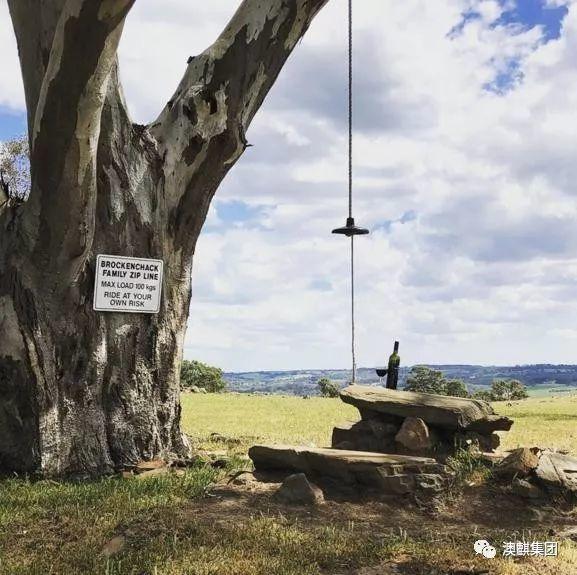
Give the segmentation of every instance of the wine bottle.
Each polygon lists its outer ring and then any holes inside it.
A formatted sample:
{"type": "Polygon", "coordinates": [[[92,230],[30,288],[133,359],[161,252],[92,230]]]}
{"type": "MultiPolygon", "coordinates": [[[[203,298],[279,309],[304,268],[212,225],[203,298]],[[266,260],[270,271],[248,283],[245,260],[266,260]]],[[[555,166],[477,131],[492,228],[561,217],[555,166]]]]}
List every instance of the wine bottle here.
{"type": "Polygon", "coordinates": [[[398,378],[400,362],[400,356],[398,355],[399,347],[399,342],[395,340],[394,350],[390,357],[388,362],[387,377],[386,385],[387,389],[391,389],[396,390],[398,385],[398,378]]]}

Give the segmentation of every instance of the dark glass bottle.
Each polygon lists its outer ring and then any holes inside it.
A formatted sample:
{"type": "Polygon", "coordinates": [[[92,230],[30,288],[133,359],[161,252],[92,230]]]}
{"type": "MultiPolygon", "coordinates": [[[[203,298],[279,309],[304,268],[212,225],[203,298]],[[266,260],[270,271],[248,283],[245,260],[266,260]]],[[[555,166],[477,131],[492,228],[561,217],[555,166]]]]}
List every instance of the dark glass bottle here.
{"type": "Polygon", "coordinates": [[[387,378],[386,385],[387,389],[391,389],[396,390],[398,385],[398,378],[400,362],[400,356],[398,355],[399,347],[399,343],[397,340],[394,345],[394,350],[389,359],[387,373],[387,378]]]}

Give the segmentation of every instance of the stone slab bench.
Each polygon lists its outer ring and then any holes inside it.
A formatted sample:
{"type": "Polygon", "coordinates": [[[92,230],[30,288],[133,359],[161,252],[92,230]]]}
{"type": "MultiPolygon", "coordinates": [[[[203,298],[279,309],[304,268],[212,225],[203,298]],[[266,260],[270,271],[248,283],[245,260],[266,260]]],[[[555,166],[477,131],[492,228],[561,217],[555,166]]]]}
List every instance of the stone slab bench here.
{"type": "Polygon", "coordinates": [[[249,455],[257,471],[277,471],[281,470],[304,473],[309,477],[330,479],[337,483],[370,487],[386,493],[406,493],[419,489],[437,491],[442,489],[446,476],[445,467],[431,458],[323,448],[313,448],[293,446],[275,446],[257,445],[249,448],[249,455]]]}
{"type": "Polygon", "coordinates": [[[421,419],[429,425],[452,430],[467,430],[487,434],[499,430],[508,431],[511,427],[513,422],[509,418],[496,415],[490,404],[484,401],[480,400],[394,390],[370,386],[352,385],[341,391],[340,396],[343,401],[358,408],[363,419],[369,419],[377,413],[400,418],[416,417],[421,419]]]}

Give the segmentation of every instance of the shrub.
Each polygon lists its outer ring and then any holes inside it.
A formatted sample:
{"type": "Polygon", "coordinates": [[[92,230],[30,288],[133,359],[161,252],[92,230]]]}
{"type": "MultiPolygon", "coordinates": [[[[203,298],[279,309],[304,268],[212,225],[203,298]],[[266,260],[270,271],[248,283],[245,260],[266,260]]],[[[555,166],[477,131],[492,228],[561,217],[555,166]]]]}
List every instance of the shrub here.
{"type": "Polygon", "coordinates": [[[445,388],[446,388],[446,395],[450,396],[468,398],[466,397],[471,397],[465,384],[462,380],[454,379],[450,379],[452,380],[447,380],[445,388]]]}
{"type": "Polygon", "coordinates": [[[473,398],[489,402],[493,401],[493,397],[491,391],[483,390],[484,391],[479,391],[474,393],[473,398]]]}
{"type": "Polygon", "coordinates": [[[451,481],[451,489],[458,491],[472,482],[477,483],[484,483],[492,477],[492,470],[489,464],[485,461],[477,454],[465,449],[458,449],[452,456],[448,457],[446,464],[453,471],[454,475],[451,481]]]}
{"type": "Polygon", "coordinates": [[[494,401],[506,401],[527,399],[528,395],[527,391],[523,383],[517,380],[512,379],[508,380],[502,379],[493,380],[491,394],[494,401]]]}
{"type": "Polygon", "coordinates": [[[332,381],[327,378],[321,378],[317,383],[321,394],[323,397],[327,397],[334,398],[339,396],[340,391],[339,387],[336,383],[332,381]]]}
{"type": "Polygon", "coordinates": [[[487,401],[508,401],[525,399],[529,397],[528,393],[524,384],[518,380],[508,379],[497,379],[492,382],[491,391],[480,391],[475,393],[474,396],[477,399],[481,399],[487,401]]]}
{"type": "Polygon", "coordinates": [[[181,368],[181,374],[180,381],[181,389],[189,389],[194,386],[205,389],[208,392],[214,393],[223,391],[227,385],[223,377],[223,370],[203,363],[198,361],[194,361],[183,360],[181,368]]]}

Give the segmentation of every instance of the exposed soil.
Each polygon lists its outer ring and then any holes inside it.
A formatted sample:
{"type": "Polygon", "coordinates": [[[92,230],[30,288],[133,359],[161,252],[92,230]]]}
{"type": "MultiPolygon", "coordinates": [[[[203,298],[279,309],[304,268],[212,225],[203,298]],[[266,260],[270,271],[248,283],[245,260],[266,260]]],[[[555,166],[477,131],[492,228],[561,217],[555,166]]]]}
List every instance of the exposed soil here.
{"type": "MultiPolygon", "coordinates": [[[[204,524],[218,526],[242,523],[255,516],[281,517],[291,523],[297,523],[305,529],[329,525],[341,526],[354,523],[356,533],[376,538],[395,536],[421,542],[425,541],[442,548],[444,542],[464,549],[462,562],[448,556],[445,568],[431,563],[427,559],[411,556],[397,556],[393,562],[329,575],[481,575],[495,573],[490,565],[479,567],[472,548],[475,539],[486,538],[495,541],[521,540],[528,532],[536,540],[552,540],[577,525],[577,508],[560,502],[545,502],[531,503],[507,493],[506,489],[499,486],[487,485],[471,487],[458,494],[445,495],[441,498],[421,500],[413,496],[375,497],[374,493],[361,495],[338,489],[331,485],[323,485],[326,503],[316,507],[288,506],[277,501],[273,496],[280,484],[281,477],[259,475],[257,481],[247,481],[241,485],[223,483],[216,486],[207,498],[178,511],[174,521],[193,519],[204,524]]],[[[524,560],[522,575],[571,574],[554,561],[534,560],[524,560]]]]}
{"type": "Polygon", "coordinates": [[[199,504],[198,514],[219,515],[225,508],[232,513],[260,512],[266,514],[282,514],[296,519],[305,517],[320,523],[349,521],[364,522],[384,529],[413,528],[421,530],[438,529],[441,525],[444,531],[462,532],[462,526],[507,530],[533,529],[552,533],[573,527],[577,524],[577,508],[566,502],[558,501],[545,501],[531,502],[508,493],[506,488],[498,485],[482,485],[470,487],[458,493],[453,493],[436,498],[418,498],[414,496],[379,496],[373,492],[364,494],[328,483],[322,485],[326,501],[324,505],[313,508],[308,507],[288,506],[278,502],[272,496],[282,481],[283,475],[255,474],[258,481],[248,481],[240,486],[229,480],[214,487],[208,500],[199,504]]]}

